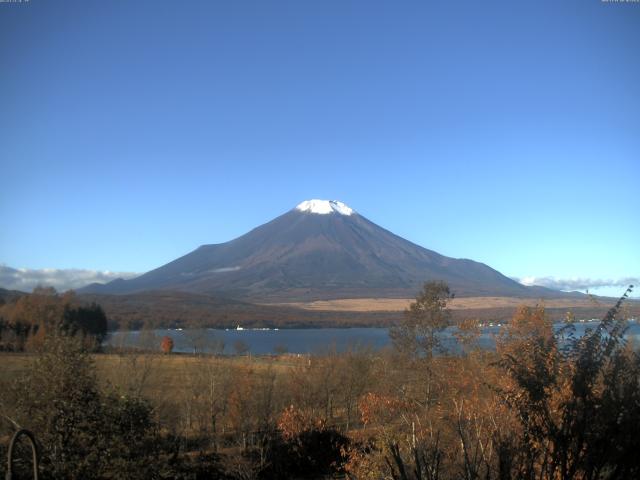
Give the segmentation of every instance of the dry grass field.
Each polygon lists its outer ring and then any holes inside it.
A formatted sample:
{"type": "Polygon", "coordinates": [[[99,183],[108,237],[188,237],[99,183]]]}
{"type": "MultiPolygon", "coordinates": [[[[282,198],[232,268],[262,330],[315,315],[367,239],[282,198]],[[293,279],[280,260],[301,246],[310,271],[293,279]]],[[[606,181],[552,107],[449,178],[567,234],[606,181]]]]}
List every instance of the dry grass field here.
{"type": "MultiPolygon", "coordinates": [[[[106,387],[110,386],[123,391],[134,390],[150,399],[171,399],[171,392],[178,393],[198,375],[215,368],[230,369],[234,367],[245,367],[257,372],[270,370],[276,374],[284,374],[291,369],[307,361],[305,357],[297,357],[293,355],[277,356],[228,357],[200,356],[181,354],[168,355],[143,353],[125,353],[123,354],[96,354],[92,356],[100,382],[106,387]]],[[[0,387],[24,375],[37,356],[36,354],[16,353],[0,353],[0,387]]]]}
{"type": "MultiPolygon", "coordinates": [[[[453,310],[508,308],[513,308],[523,305],[533,306],[537,304],[543,304],[548,308],[571,308],[604,306],[609,307],[614,304],[616,300],[606,299],[593,300],[589,298],[579,299],[568,298],[550,299],[543,300],[532,298],[500,297],[461,297],[453,300],[448,306],[453,310]]],[[[404,311],[414,299],[363,298],[344,299],[302,302],[281,303],[277,305],[297,307],[307,310],[328,311],[340,311],[373,312],[377,311],[390,312],[404,311]]]]}

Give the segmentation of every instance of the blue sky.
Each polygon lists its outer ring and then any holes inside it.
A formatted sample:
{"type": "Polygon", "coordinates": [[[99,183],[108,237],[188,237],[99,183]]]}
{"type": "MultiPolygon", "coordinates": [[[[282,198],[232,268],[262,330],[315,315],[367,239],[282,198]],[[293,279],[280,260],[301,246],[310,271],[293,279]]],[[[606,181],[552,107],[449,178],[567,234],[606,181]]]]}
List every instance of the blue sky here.
{"type": "Polygon", "coordinates": [[[442,254],[479,260],[510,276],[582,280],[602,283],[640,276],[638,195],[640,164],[640,3],[604,3],[598,0],[498,2],[244,1],[31,1],[24,3],[0,3],[0,262],[8,267],[104,270],[138,273],[157,267],[203,244],[228,241],[310,198],[340,199],[386,229],[442,254]]]}

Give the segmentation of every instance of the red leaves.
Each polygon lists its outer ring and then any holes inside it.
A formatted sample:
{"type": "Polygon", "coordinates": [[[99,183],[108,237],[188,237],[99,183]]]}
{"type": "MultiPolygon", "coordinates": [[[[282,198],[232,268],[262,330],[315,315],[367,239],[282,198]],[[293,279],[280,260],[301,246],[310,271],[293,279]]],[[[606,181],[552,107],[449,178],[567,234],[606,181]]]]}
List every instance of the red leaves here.
{"type": "Polygon", "coordinates": [[[174,342],[172,338],[168,336],[164,336],[162,339],[161,344],[161,348],[163,353],[167,354],[171,353],[174,347],[174,342]]]}

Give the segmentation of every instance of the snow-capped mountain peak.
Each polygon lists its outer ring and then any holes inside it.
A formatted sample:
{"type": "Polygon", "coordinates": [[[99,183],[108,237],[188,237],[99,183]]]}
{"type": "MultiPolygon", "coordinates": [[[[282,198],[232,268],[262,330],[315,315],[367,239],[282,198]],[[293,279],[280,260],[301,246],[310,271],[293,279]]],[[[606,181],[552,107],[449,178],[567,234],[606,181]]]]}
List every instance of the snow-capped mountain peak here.
{"type": "MultiPolygon", "coordinates": [[[[524,286],[481,263],[446,257],[412,243],[373,223],[340,201],[308,200],[285,213],[237,238],[224,243],[204,245],[177,259],[133,279],[117,280],[101,286],[87,286],[81,293],[125,294],[157,290],[183,292],[274,303],[343,298],[411,298],[427,280],[443,280],[459,296],[504,296],[541,298],[545,291],[524,286]]],[[[228,305],[223,300],[215,305],[228,305]]]]}
{"type": "Polygon", "coordinates": [[[348,216],[354,214],[354,210],[342,202],[334,200],[328,200],[310,199],[302,202],[296,206],[296,210],[307,213],[324,214],[338,213],[339,214],[348,216]]]}

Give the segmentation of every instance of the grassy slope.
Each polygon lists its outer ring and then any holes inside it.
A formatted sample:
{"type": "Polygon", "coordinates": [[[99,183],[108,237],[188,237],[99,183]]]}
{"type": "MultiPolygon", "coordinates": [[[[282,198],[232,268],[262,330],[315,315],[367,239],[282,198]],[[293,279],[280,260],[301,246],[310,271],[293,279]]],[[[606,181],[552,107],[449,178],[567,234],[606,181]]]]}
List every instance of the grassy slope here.
{"type": "MultiPolygon", "coordinates": [[[[617,299],[604,299],[594,300],[587,298],[562,298],[541,300],[533,298],[503,297],[459,297],[451,301],[449,305],[452,310],[486,309],[499,308],[513,308],[523,305],[532,306],[542,302],[547,308],[594,308],[609,307],[614,304],[617,299]]],[[[317,311],[348,311],[361,312],[384,311],[403,311],[414,299],[368,298],[324,300],[308,302],[292,302],[269,305],[278,305],[317,311]]]]}

